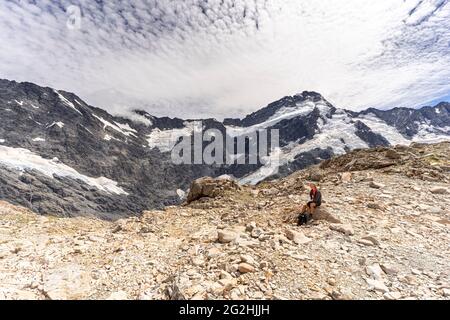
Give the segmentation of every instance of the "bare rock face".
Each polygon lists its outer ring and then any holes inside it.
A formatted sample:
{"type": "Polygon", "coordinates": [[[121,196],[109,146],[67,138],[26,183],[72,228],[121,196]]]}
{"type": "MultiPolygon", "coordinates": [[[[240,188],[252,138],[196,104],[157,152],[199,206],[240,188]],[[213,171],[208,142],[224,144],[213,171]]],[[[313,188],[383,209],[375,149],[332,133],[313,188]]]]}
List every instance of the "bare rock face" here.
{"type": "Polygon", "coordinates": [[[195,180],[192,184],[187,199],[188,204],[197,200],[204,197],[209,198],[215,198],[228,192],[233,192],[239,190],[240,186],[233,180],[227,179],[214,179],[210,177],[206,177],[195,180]]]}
{"type": "Polygon", "coordinates": [[[317,221],[321,220],[323,221],[327,221],[333,224],[339,224],[342,222],[341,221],[330,213],[327,209],[320,207],[316,209],[313,215],[313,219],[317,221]]]}

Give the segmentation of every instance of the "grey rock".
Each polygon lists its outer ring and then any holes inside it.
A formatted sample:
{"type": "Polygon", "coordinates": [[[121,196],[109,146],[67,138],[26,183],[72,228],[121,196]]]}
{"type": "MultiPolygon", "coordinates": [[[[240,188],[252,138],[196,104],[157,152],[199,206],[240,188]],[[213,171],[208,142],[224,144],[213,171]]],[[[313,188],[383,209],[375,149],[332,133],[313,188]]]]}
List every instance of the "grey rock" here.
{"type": "Polygon", "coordinates": [[[222,230],[218,231],[218,241],[221,243],[229,243],[234,241],[237,239],[238,235],[236,232],[229,230],[222,230]]]}
{"type": "Polygon", "coordinates": [[[432,194],[436,194],[440,195],[447,194],[448,192],[448,190],[446,188],[442,187],[433,187],[435,188],[431,188],[430,191],[432,194]]]}
{"type": "Polygon", "coordinates": [[[383,271],[388,275],[395,275],[399,273],[399,268],[397,266],[390,264],[381,264],[380,266],[383,271]]]}
{"type": "Polygon", "coordinates": [[[353,225],[347,224],[337,224],[335,225],[331,225],[330,228],[332,230],[337,231],[346,235],[354,235],[354,230],[352,226],[353,225]]]}
{"type": "Polygon", "coordinates": [[[377,189],[381,189],[385,188],[385,184],[384,186],[383,184],[372,181],[373,182],[370,182],[369,186],[372,188],[377,189]]]}

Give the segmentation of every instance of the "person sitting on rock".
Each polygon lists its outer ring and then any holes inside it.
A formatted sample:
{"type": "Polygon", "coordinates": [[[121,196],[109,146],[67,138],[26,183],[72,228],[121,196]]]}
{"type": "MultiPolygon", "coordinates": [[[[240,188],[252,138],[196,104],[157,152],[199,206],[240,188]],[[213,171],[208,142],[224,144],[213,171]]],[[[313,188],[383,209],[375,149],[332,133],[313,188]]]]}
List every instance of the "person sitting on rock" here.
{"type": "Polygon", "coordinates": [[[310,194],[310,198],[311,200],[305,205],[304,205],[298,218],[298,225],[300,225],[307,224],[312,217],[316,209],[316,208],[321,206],[322,198],[321,193],[318,189],[316,185],[310,182],[309,186],[311,189],[310,194]]]}

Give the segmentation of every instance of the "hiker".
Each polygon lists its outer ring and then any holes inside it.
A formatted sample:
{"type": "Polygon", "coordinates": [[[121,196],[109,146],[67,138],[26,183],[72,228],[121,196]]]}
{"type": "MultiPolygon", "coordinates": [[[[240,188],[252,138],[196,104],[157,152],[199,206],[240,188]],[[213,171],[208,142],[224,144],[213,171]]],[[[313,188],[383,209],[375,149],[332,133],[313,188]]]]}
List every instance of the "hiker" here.
{"type": "Polygon", "coordinates": [[[317,207],[320,207],[321,205],[322,200],[321,193],[318,189],[316,185],[312,183],[308,185],[311,189],[310,194],[310,198],[311,200],[305,205],[304,205],[298,218],[298,224],[299,226],[305,224],[307,224],[312,217],[317,207]]]}

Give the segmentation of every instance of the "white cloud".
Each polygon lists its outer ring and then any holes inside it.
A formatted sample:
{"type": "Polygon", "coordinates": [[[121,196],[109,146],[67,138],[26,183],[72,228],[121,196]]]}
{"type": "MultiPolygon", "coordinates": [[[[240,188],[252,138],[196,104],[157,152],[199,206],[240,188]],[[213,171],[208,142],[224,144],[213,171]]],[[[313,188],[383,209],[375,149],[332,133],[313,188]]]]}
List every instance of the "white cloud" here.
{"type": "Polygon", "coordinates": [[[123,113],[128,107],[141,107],[156,115],[193,117],[206,116],[241,116],[283,96],[314,89],[339,106],[356,110],[368,107],[418,106],[447,95],[450,91],[450,3],[446,0],[302,0],[226,0],[106,1],[101,5],[93,1],[15,1],[0,2],[0,43],[4,49],[0,51],[0,77],[34,82],[77,93],[88,101],[116,113],[123,113]],[[67,27],[68,15],[63,9],[78,4],[83,14],[80,29],[67,27]]]}

